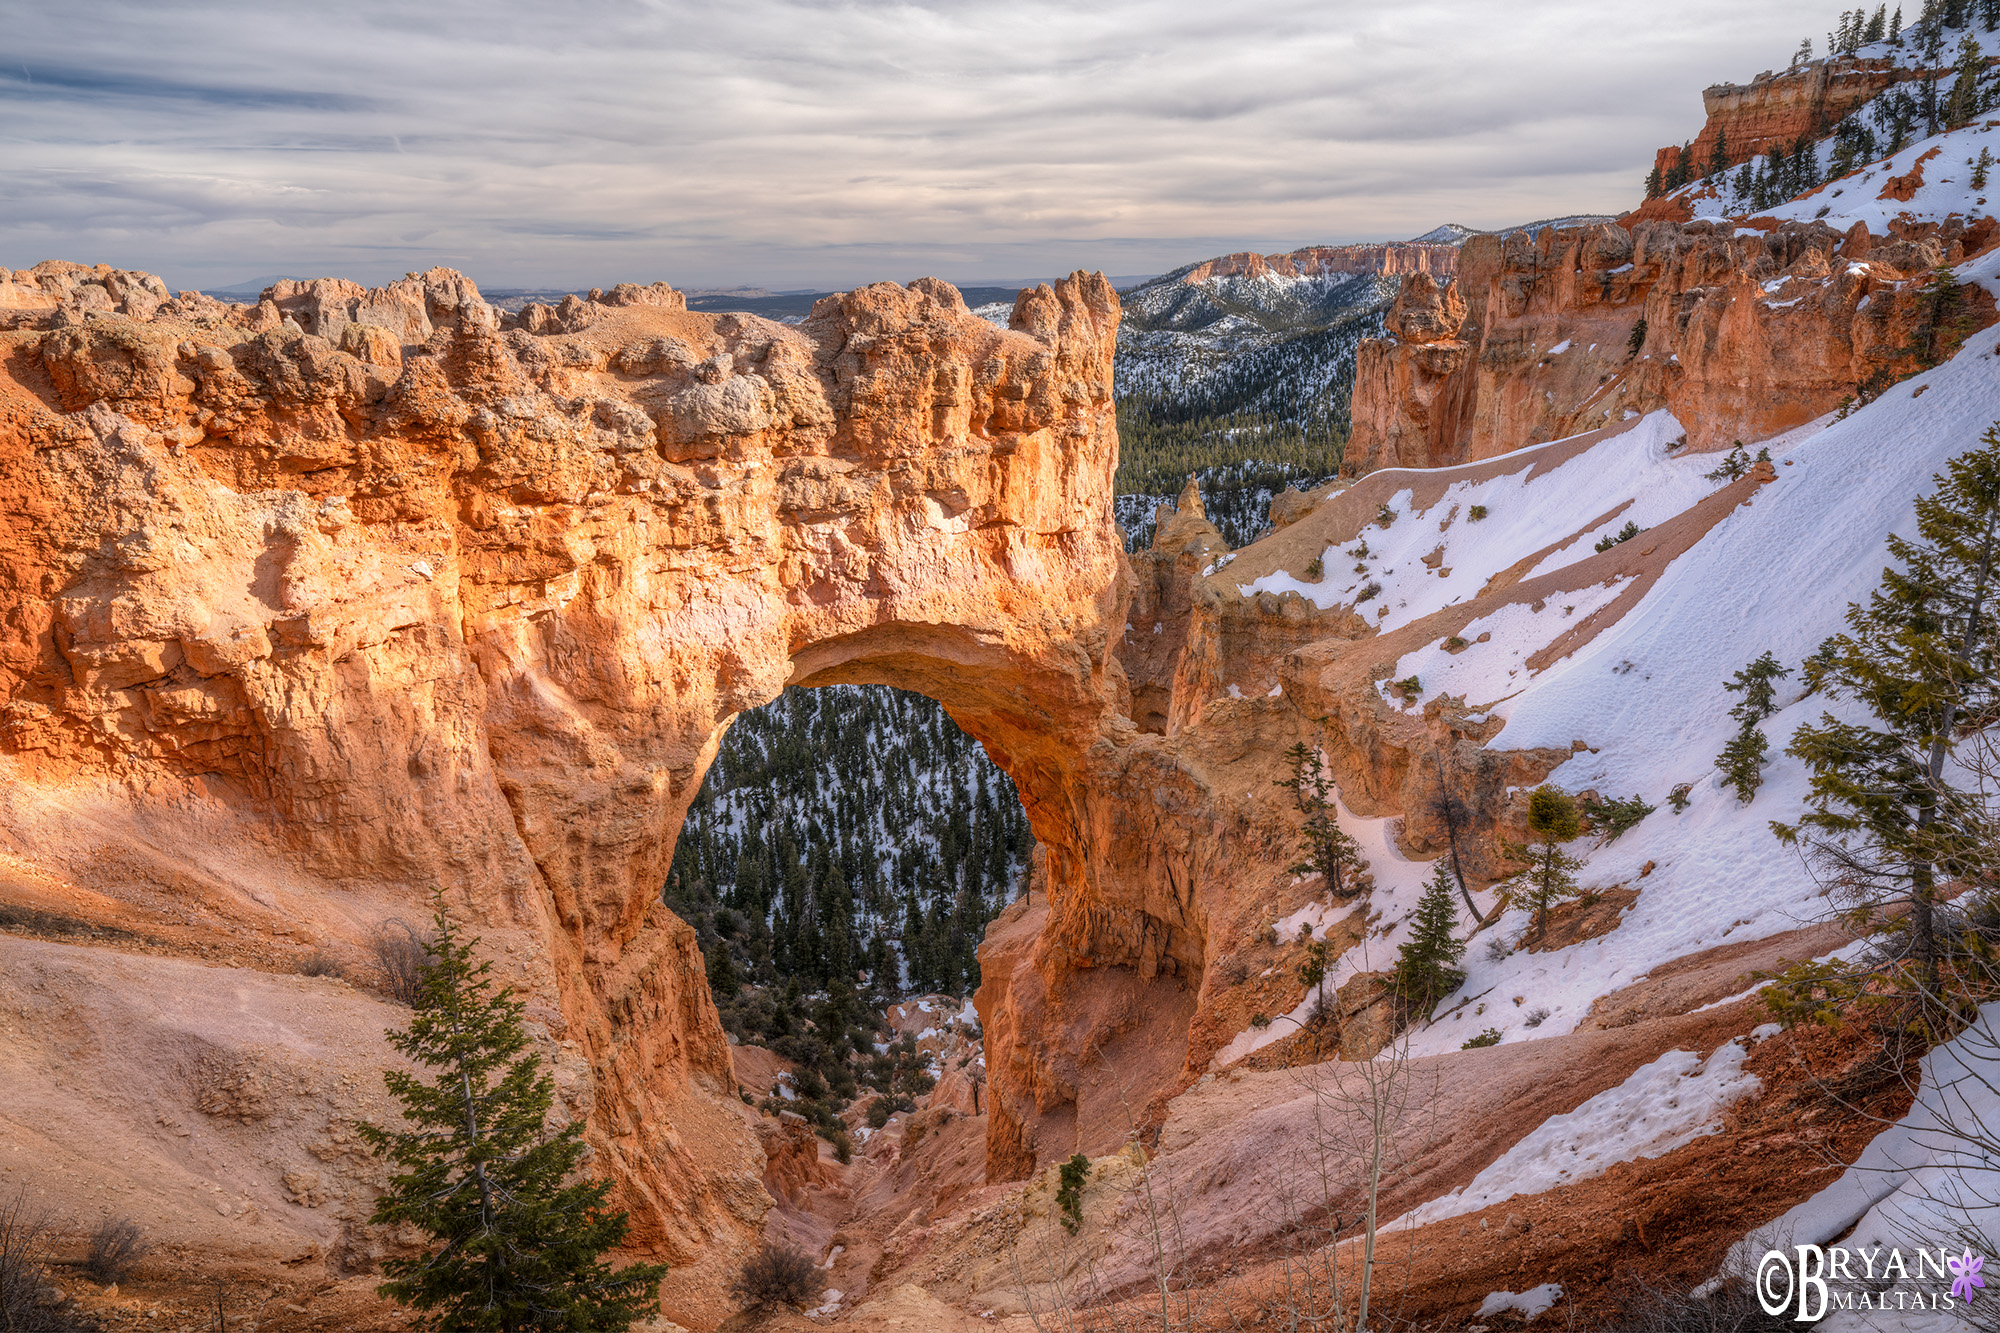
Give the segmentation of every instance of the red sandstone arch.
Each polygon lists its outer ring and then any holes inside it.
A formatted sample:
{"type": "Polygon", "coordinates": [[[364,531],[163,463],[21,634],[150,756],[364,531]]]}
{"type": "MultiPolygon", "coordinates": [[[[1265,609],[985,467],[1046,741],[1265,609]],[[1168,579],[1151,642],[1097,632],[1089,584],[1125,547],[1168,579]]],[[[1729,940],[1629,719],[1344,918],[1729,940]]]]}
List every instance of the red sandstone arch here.
{"type": "MultiPolygon", "coordinates": [[[[132,292],[95,317],[82,297],[8,335],[0,396],[0,483],[17,502],[0,527],[10,619],[0,650],[0,745],[18,793],[4,826],[52,866],[95,837],[70,798],[87,792],[149,856],[190,834],[188,909],[207,920],[348,937],[441,884],[534,1003],[590,1118],[591,1140],[634,1214],[634,1240],[673,1261],[672,1303],[699,1320],[767,1205],[691,931],[657,903],[675,836],[729,717],[794,683],[881,682],[929,693],[995,754],[1020,788],[1083,958],[1200,971],[1200,939],[1106,904],[1102,847],[1148,835],[1119,825],[1132,776],[1123,672],[1113,655],[1131,588],[1109,500],[1117,446],[1109,383],[1119,303],[1103,277],[1081,275],[1021,296],[1007,331],[973,317],[946,283],[882,284],[822,302],[803,326],[685,313],[675,293],[639,288],[502,323],[458,275],[436,272],[376,293],[339,283],[288,284],[249,315],[84,269],[61,270],[74,292],[132,292]]],[[[1047,1106],[1064,1092],[1027,1078],[1047,1106]]]]}

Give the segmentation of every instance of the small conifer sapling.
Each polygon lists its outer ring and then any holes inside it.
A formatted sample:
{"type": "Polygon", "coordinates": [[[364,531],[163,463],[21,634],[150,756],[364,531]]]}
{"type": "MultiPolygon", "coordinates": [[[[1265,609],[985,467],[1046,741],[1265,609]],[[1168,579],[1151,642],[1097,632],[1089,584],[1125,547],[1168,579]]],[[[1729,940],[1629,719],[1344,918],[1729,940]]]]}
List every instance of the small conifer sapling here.
{"type": "Polygon", "coordinates": [[[1324,941],[1312,941],[1306,944],[1304,956],[1297,968],[1297,978],[1306,989],[1315,993],[1315,1008],[1311,1019],[1316,1022],[1331,1017],[1326,1005],[1324,988],[1328,970],[1328,944],[1324,941]]]}
{"type": "Polygon", "coordinates": [[[390,1044],[429,1074],[387,1070],[384,1081],[402,1106],[406,1129],[359,1124],[363,1139],[394,1171],[370,1219],[378,1226],[410,1226],[429,1240],[421,1253],[385,1259],[379,1293],[424,1313],[424,1327],[437,1333],[524,1333],[528,1330],[619,1331],[654,1313],[664,1265],[641,1263],[613,1271],[602,1256],[624,1243],[630,1219],[607,1206],[608,1181],[573,1178],[587,1153],[580,1119],[551,1130],[554,1084],[530,1046],[522,1020],[526,1006],[490,980],[491,963],[476,963],[440,906],[410,1026],[387,1034],[390,1044]]]}
{"type": "Polygon", "coordinates": [[[1515,901],[1534,912],[1536,940],[1546,937],[1548,909],[1578,893],[1575,873],[1585,862],[1564,850],[1563,845],[1581,833],[1581,819],[1574,800],[1559,788],[1545,783],[1530,794],[1528,827],[1538,840],[1532,845],[1503,842],[1506,855],[1527,865],[1515,901]]]}
{"type": "Polygon", "coordinates": [[[1455,967],[1464,954],[1465,944],[1456,938],[1457,918],[1454,877],[1446,856],[1438,859],[1412,917],[1409,939],[1401,946],[1394,971],[1394,989],[1409,1013],[1426,1019],[1438,1003],[1462,983],[1465,975],[1455,967]]]}
{"type": "Polygon", "coordinates": [[[1729,741],[1716,763],[1722,774],[1721,784],[1733,790],[1742,803],[1751,803],[1762,780],[1761,770],[1769,747],[1768,739],[1760,728],[1746,725],[1729,741]]]}
{"type": "Polygon", "coordinates": [[[1732,482],[1739,479],[1748,473],[1751,463],[1740,439],[1714,470],[1702,475],[1705,480],[1721,482],[1732,482]]]}
{"type": "Polygon", "coordinates": [[[1762,781],[1761,769],[1769,748],[1768,740],[1758,725],[1776,713],[1776,682],[1792,673],[1768,650],[1725,683],[1724,689],[1742,693],[1742,699],[1730,709],[1730,714],[1739,724],[1739,729],[1717,760],[1724,786],[1733,789],[1742,803],[1750,803],[1762,781]]]}

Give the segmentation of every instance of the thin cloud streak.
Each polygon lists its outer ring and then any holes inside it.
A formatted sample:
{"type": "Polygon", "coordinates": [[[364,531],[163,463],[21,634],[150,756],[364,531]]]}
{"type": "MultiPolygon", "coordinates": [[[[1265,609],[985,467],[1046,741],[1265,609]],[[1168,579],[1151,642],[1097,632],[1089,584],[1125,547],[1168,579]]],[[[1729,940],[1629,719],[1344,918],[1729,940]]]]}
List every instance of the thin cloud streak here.
{"type": "Polygon", "coordinates": [[[1405,237],[1449,219],[1487,227],[1553,214],[1630,208],[1654,148],[1700,128],[1700,87],[1780,63],[1831,11],[1795,2],[1751,8],[1700,0],[1672,9],[1559,0],[1525,9],[1459,0],[1206,7],[1183,0],[1128,0],[1091,7],[739,0],[729,6],[613,3],[263,4],[88,0],[11,17],[9,62],[0,72],[0,161],[17,187],[0,196],[0,266],[60,257],[155,269],[177,285],[223,285],[263,271],[330,272],[377,282],[434,260],[468,268],[486,286],[561,286],[663,278],[681,285],[836,286],[934,271],[962,281],[1101,268],[1124,273],[1160,270],[1223,250],[1405,237]]]}

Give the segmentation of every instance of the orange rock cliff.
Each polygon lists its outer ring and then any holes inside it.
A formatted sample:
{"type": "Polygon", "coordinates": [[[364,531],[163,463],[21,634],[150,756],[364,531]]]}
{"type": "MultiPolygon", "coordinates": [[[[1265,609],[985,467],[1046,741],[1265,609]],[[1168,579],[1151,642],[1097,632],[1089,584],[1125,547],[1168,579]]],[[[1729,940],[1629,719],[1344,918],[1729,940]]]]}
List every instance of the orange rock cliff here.
{"type": "MultiPolygon", "coordinates": [[[[1689,429],[1689,444],[1702,451],[1779,433],[1831,411],[1878,375],[1910,371],[1929,316],[1921,282],[1939,263],[1958,263],[2000,239],[1994,219],[1953,219],[1874,238],[1862,223],[1841,234],[1820,223],[1785,223],[1767,231],[1740,230],[1727,223],[1639,221],[1468,238],[1455,280],[1443,287],[1422,274],[1406,279],[1388,318],[1389,338],[1363,342],[1358,350],[1348,469],[1443,466],[1477,460],[1668,406],[1689,429]]],[[[1982,289],[1970,290],[1973,327],[1993,322],[1992,298],[1982,289]]]]}
{"type": "MultiPolygon", "coordinates": [[[[1702,95],[1706,119],[1703,128],[1685,148],[1689,164],[1696,174],[1707,174],[1720,139],[1728,167],[1778,148],[1789,153],[1802,136],[1818,138],[1861,105],[1900,82],[1924,77],[1926,71],[1879,58],[1837,57],[1812,61],[1781,73],[1763,72],[1747,85],[1723,83],[1706,88],[1702,95]]],[[[1654,165],[1664,175],[1680,162],[1683,145],[1659,148],[1654,165]]]]}

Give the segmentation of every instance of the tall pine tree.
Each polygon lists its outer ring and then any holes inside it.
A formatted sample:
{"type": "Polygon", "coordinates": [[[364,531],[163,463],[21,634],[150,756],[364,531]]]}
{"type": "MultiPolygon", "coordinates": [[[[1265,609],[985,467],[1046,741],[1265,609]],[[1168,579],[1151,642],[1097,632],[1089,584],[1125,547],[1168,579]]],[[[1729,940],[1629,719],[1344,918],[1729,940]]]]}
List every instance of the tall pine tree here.
{"type": "Polygon", "coordinates": [[[1917,538],[1890,537],[1891,566],[1867,603],[1849,606],[1848,632],[1830,641],[1823,691],[1864,705],[1870,717],[1855,723],[1823,714],[1819,725],[1801,727],[1788,750],[1811,770],[1808,810],[1795,826],[1772,825],[1781,838],[1803,842],[1809,857],[1874,925],[1907,931],[1916,987],[1928,998],[1941,994],[1940,944],[1934,915],[1943,881],[1982,881],[1993,873],[1995,852],[1979,794],[1956,786],[1947,762],[1972,729],[1990,722],[2000,707],[2000,654],[1996,654],[1996,593],[2000,580],[2000,422],[1983,434],[1981,446],[1953,458],[1929,495],[1917,500],[1917,538]],[[1879,914],[1888,907],[1908,909],[1899,921],[1884,921],[1879,914]]]}
{"type": "Polygon", "coordinates": [[[1291,776],[1274,784],[1292,791],[1295,807],[1302,817],[1301,834],[1306,858],[1291,868],[1294,874],[1321,874],[1328,894],[1338,899],[1352,898],[1358,891],[1353,875],[1362,865],[1359,844],[1339,827],[1332,778],[1326,771],[1318,748],[1301,742],[1288,749],[1285,757],[1291,768],[1291,776]]]}
{"type": "Polygon", "coordinates": [[[1394,987],[1406,1010],[1415,1016],[1427,1018],[1438,1002],[1461,984],[1465,977],[1455,966],[1464,954],[1465,944],[1456,938],[1457,914],[1453,899],[1454,879],[1448,856],[1439,858],[1413,914],[1409,939],[1401,946],[1394,971],[1394,987]]]}

